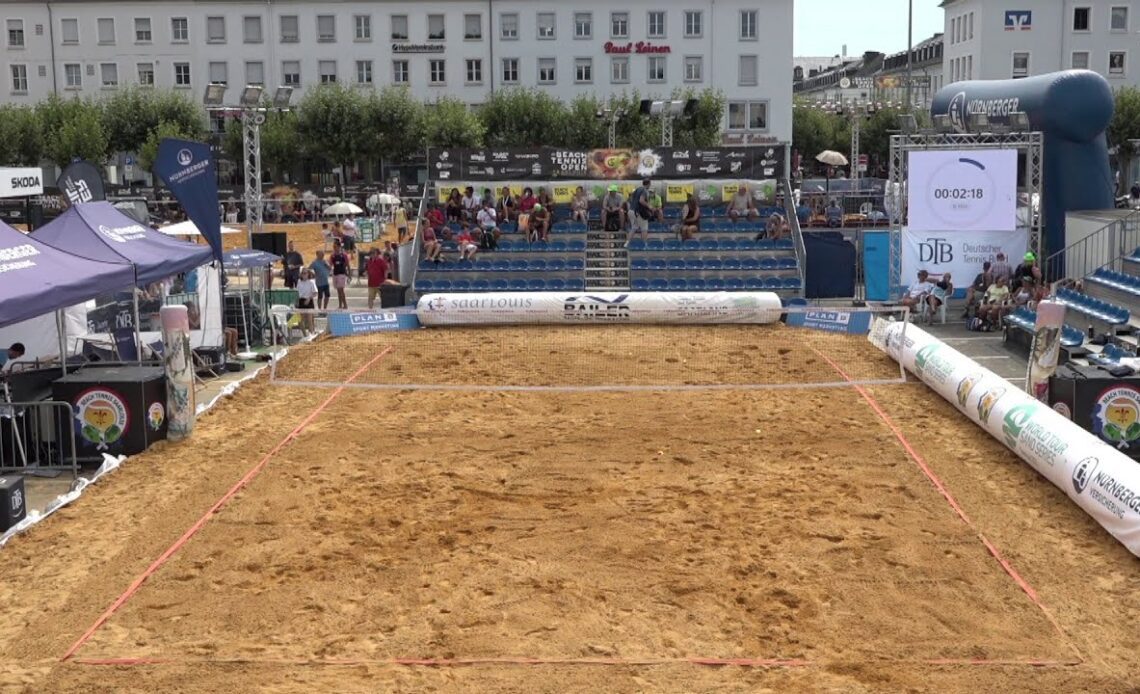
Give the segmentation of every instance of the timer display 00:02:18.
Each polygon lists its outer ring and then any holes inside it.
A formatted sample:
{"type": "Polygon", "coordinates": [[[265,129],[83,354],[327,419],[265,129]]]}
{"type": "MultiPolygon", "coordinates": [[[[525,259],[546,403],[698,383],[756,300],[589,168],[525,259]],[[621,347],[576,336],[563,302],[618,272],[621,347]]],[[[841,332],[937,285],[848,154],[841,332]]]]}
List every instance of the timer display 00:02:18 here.
{"type": "Polygon", "coordinates": [[[967,188],[936,188],[933,192],[935,199],[962,200],[979,200],[984,198],[984,188],[978,188],[971,189],[967,188]]]}

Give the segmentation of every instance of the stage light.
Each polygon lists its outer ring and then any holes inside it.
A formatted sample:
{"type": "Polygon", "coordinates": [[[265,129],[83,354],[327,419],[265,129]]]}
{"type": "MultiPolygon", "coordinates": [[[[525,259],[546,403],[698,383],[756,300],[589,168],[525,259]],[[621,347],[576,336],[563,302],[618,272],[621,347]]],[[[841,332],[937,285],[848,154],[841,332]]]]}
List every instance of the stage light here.
{"type": "Polygon", "coordinates": [[[970,113],[967,120],[968,127],[971,132],[980,132],[985,129],[990,127],[990,123],[988,115],[984,113],[970,113]]]}
{"type": "Polygon", "coordinates": [[[239,102],[242,107],[255,107],[259,105],[263,90],[263,86],[253,85],[248,85],[242,90],[239,102]]]}
{"type": "Polygon", "coordinates": [[[1010,113],[1009,118],[1010,125],[1013,129],[1023,131],[1028,131],[1031,126],[1029,118],[1027,113],[1020,111],[1015,111],[1010,113]]]}
{"type": "Polygon", "coordinates": [[[211,83],[206,86],[203,102],[206,107],[218,107],[223,105],[226,88],[226,84],[211,83]]]}
{"type": "Polygon", "coordinates": [[[293,87],[289,86],[280,86],[276,88],[273,99],[273,107],[280,109],[285,109],[289,108],[293,92],[293,87]]]}
{"type": "Polygon", "coordinates": [[[936,131],[942,133],[953,132],[953,123],[949,114],[937,114],[932,117],[932,123],[936,131]]]}

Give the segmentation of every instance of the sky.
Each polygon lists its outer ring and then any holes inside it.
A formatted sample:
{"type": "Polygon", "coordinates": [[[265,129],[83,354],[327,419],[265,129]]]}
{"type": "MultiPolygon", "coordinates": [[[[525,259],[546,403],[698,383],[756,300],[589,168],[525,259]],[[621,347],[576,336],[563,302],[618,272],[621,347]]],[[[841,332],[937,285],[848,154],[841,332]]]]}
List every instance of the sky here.
{"type": "MultiPolygon", "coordinates": [[[[908,0],[795,0],[794,56],[827,56],[840,54],[845,43],[848,56],[858,56],[867,51],[878,51],[888,54],[906,50],[907,44],[907,14],[908,0]]],[[[939,5],[942,0],[913,0],[913,41],[917,43],[944,29],[943,12],[939,5]]]]}

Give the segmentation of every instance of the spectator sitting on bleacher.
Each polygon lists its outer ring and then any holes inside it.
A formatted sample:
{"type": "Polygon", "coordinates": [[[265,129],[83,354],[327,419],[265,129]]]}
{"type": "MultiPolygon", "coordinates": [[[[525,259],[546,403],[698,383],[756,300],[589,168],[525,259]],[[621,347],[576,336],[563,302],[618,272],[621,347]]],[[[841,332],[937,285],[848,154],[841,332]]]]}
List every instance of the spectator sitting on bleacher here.
{"type": "Polygon", "coordinates": [[[500,197],[498,201],[497,212],[498,219],[505,223],[517,220],[518,214],[518,205],[508,186],[503,186],[501,190],[500,197]]]}
{"type": "Polygon", "coordinates": [[[423,224],[430,227],[434,230],[437,237],[441,237],[447,240],[451,240],[451,230],[447,225],[444,213],[439,207],[433,206],[428,209],[423,220],[423,224]]]}
{"type": "Polygon", "coordinates": [[[488,250],[496,250],[500,232],[497,226],[497,221],[495,209],[491,200],[483,199],[483,207],[477,214],[477,233],[481,248],[488,250]]]}
{"type": "Polygon", "coordinates": [[[937,314],[939,309],[953,294],[954,288],[950,272],[945,272],[941,277],[938,282],[933,283],[933,286],[926,298],[926,303],[929,309],[929,315],[933,316],[937,314]]]}
{"type": "Polygon", "coordinates": [[[423,248],[425,260],[438,264],[442,262],[440,255],[442,251],[442,246],[434,230],[430,224],[424,224],[422,227],[422,236],[423,248]]]}
{"type": "Polygon", "coordinates": [[[991,269],[991,261],[984,261],[982,272],[977,275],[971,285],[967,288],[966,295],[966,305],[962,318],[966,319],[970,318],[971,312],[981,300],[989,286],[993,283],[993,275],[991,269]]]}
{"type": "Polygon", "coordinates": [[[468,228],[465,227],[461,230],[456,239],[459,256],[459,260],[470,260],[474,262],[478,247],[468,228]]]}
{"type": "Polygon", "coordinates": [[[838,200],[833,197],[829,202],[825,212],[828,227],[835,228],[843,225],[844,218],[843,209],[838,200]]]}
{"type": "Polygon", "coordinates": [[[555,207],[553,198],[552,197],[545,187],[539,187],[536,198],[537,200],[537,204],[542,205],[552,216],[554,213],[555,207]]]}
{"type": "Polygon", "coordinates": [[[1023,284],[1032,286],[1038,281],[1042,279],[1040,269],[1036,264],[1036,258],[1035,254],[1031,252],[1027,252],[1024,257],[1022,263],[1017,266],[1013,273],[1010,283],[1011,291],[1016,291],[1023,284]]]}
{"type": "Polygon", "coordinates": [[[994,283],[987,290],[982,303],[977,312],[977,317],[990,326],[999,326],[1002,315],[1009,305],[1010,291],[1005,277],[995,277],[994,283]]]}
{"type": "Polygon", "coordinates": [[[463,211],[463,220],[474,224],[477,213],[482,209],[481,199],[479,195],[475,194],[473,186],[467,186],[462,199],[463,211]]]}
{"type": "Polygon", "coordinates": [[[588,209],[589,203],[587,194],[583,186],[579,185],[574,194],[571,203],[571,220],[584,223],[588,221],[588,209]]]}
{"type": "Polygon", "coordinates": [[[753,220],[757,219],[759,215],[755,202],[746,185],[741,184],[726,209],[726,215],[734,222],[738,221],[742,218],[753,220]]]}
{"type": "Polygon", "coordinates": [[[1129,198],[1129,207],[1133,209],[1140,209],[1140,182],[1136,182],[1131,186],[1129,198]]]}
{"type": "Polygon", "coordinates": [[[525,187],[521,196],[518,202],[518,208],[520,213],[530,213],[538,202],[533,193],[532,187],[525,187]]]}
{"type": "Polygon", "coordinates": [[[664,205],[663,200],[656,190],[651,190],[649,196],[649,205],[651,212],[651,221],[664,222],[664,213],[663,209],[664,205]]]}
{"type": "Polygon", "coordinates": [[[539,240],[544,242],[548,241],[549,234],[551,226],[551,212],[543,204],[536,204],[533,209],[530,216],[529,225],[530,236],[531,240],[539,240]]]}
{"type": "Polygon", "coordinates": [[[680,233],[682,240],[687,240],[692,238],[700,231],[700,207],[695,198],[692,194],[688,194],[684,205],[681,212],[680,233]]]}
{"type": "Polygon", "coordinates": [[[449,194],[446,203],[446,219],[461,222],[463,219],[463,198],[458,188],[453,188],[449,194]]]}
{"type": "Polygon", "coordinates": [[[496,208],[496,201],[494,195],[493,189],[489,188],[484,188],[482,192],[481,200],[484,202],[490,202],[492,208],[496,208]]]}
{"type": "Polygon", "coordinates": [[[644,178],[641,187],[635,189],[631,194],[629,200],[629,210],[626,215],[631,224],[625,247],[628,248],[634,232],[640,232],[643,242],[648,239],[649,220],[653,216],[649,201],[651,182],[650,178],[644,178]]]}
{"type": "Polygon", "coordinates": [[[779,212],[774,212],[769,217],[766,224],[765,230],[756,236],[756,241],[766,237],[775,240],[782,238],[789,228],[786,219],[779,212]]]}
{"type": "Polygon", "coordinates": [[[917,274],[917,281],[910,286],[904,294],[900,301],[902,305],[914,310],[921,305],[933,289],[934,285],[930,282],[927,270],[920,270],[917,274]]]}
{"type": "Polygon", "coordinates": [[[624,202],[617,184],[610,184],[607,193],[602,202],[602,226],[604,230],[613,232],[625,229],[626,224],[624,202]]]}
{"type": "Polygon", "coordinates": [[[1012,269],[1006,260],[1005,253],[999,252],[995,255],[995,260],[991,266],[992,281],[996,281],[999,278],[1003,278],[1008,282],[1012,276],[1012,269]]]}

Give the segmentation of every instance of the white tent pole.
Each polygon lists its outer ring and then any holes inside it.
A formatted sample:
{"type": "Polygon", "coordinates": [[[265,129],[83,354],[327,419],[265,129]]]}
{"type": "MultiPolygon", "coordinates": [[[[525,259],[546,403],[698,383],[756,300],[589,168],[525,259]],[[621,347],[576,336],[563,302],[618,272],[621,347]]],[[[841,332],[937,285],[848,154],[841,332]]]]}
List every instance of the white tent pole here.
{"type": "Polygon", "coordinates": [[[66,322],[64,319],[62,309],[56,311],[57,331],[59,340],[61,367],[63,376],[67,376],[67,357],[66,334],[66,322]]]}

